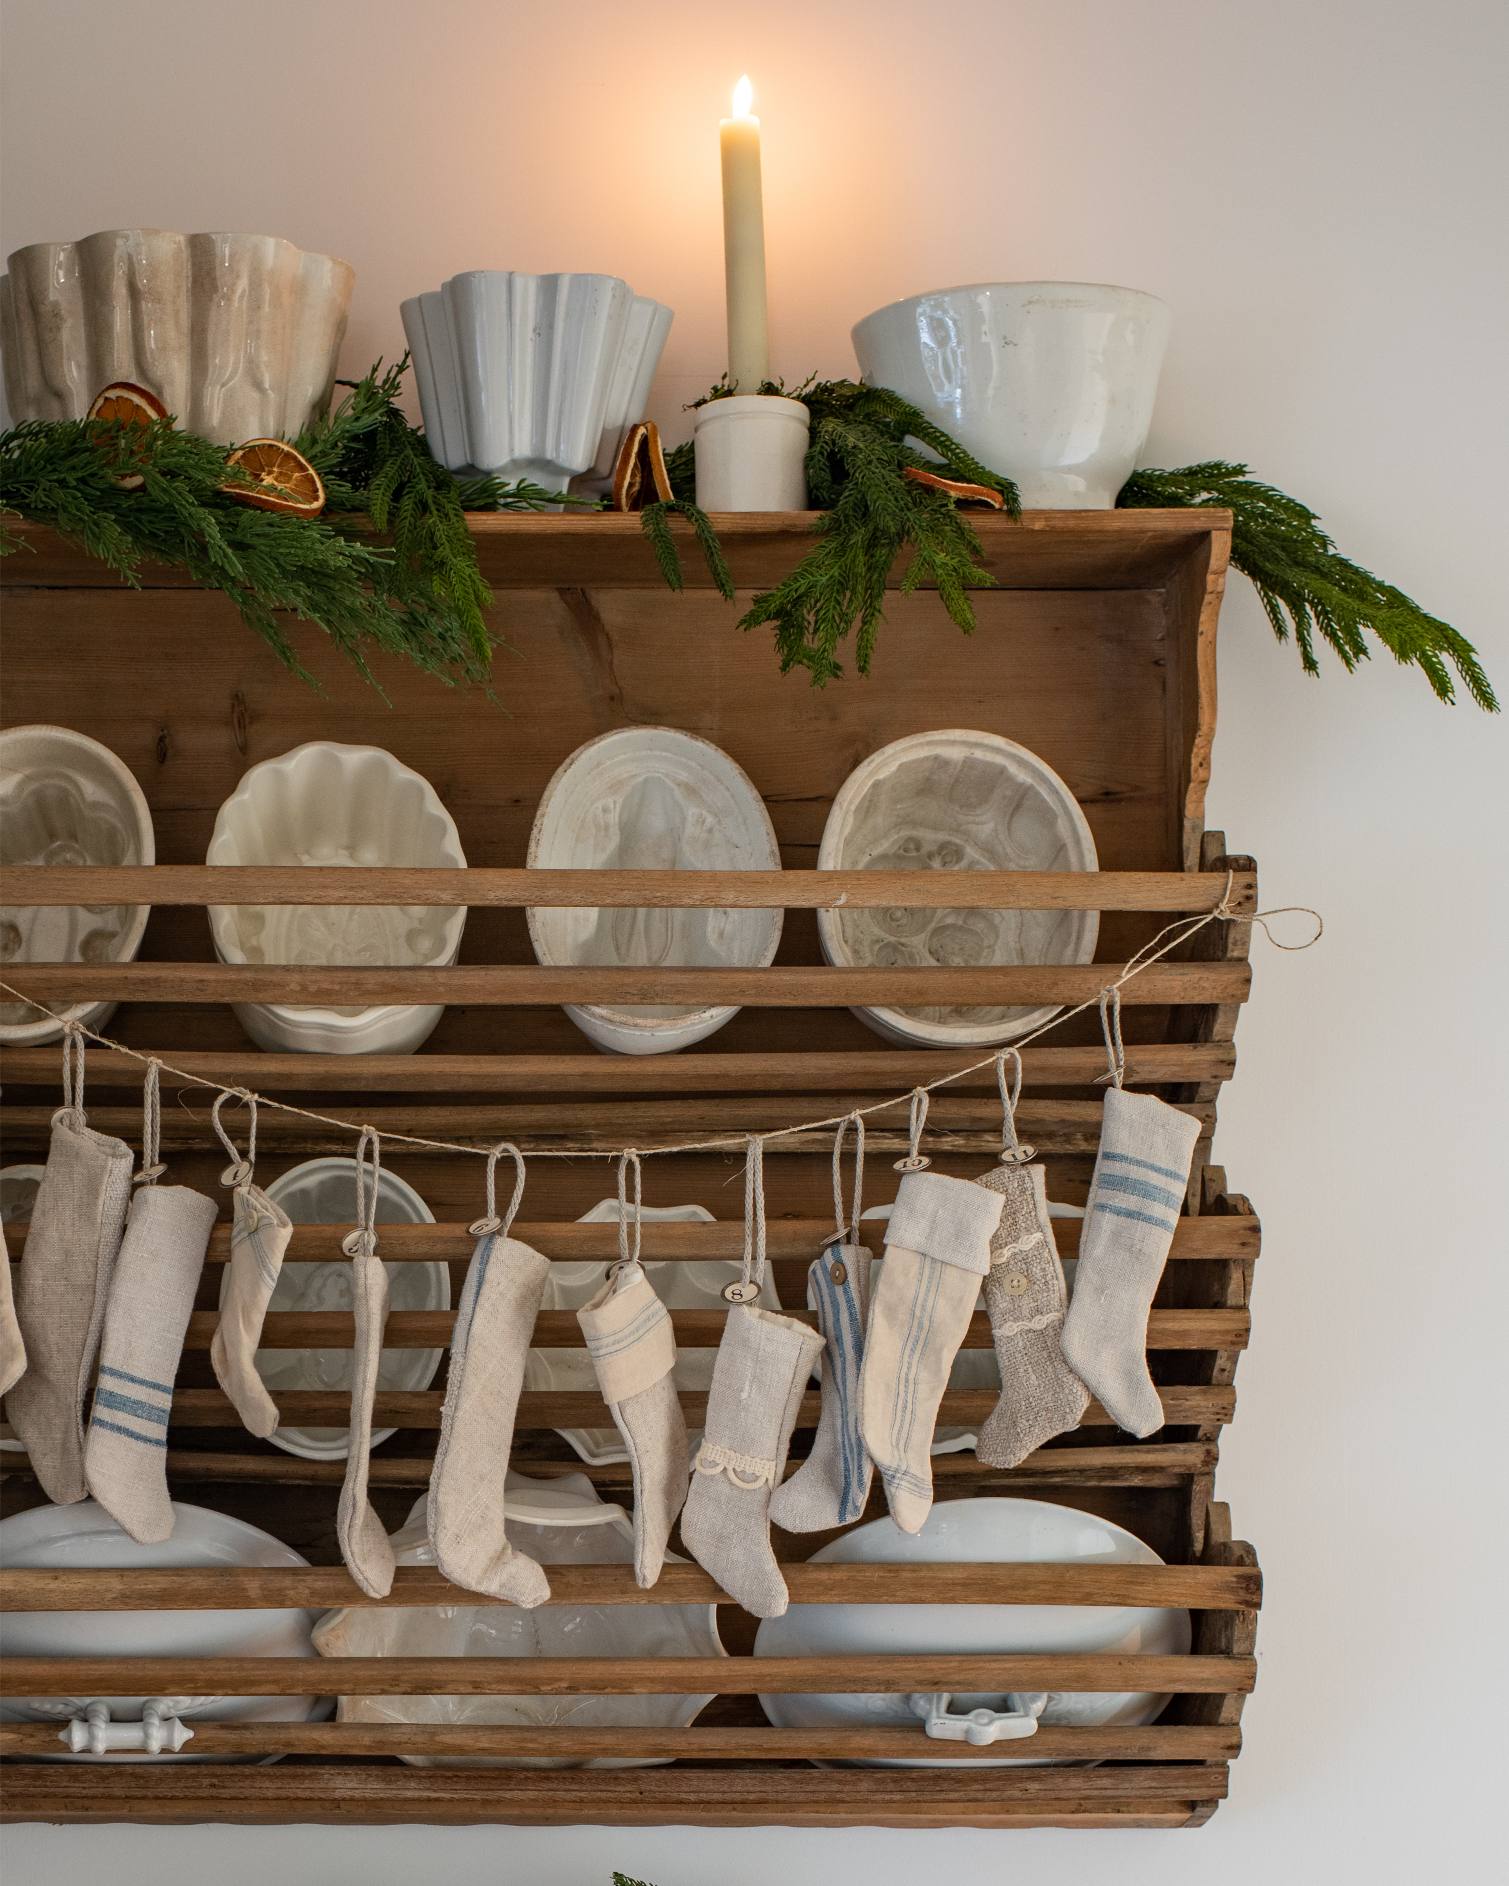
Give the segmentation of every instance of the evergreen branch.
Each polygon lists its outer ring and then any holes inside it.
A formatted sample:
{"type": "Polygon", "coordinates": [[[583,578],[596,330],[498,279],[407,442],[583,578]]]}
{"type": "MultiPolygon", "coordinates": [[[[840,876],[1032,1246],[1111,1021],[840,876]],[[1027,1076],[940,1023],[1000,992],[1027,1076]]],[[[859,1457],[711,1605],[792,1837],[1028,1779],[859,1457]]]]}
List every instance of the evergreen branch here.
{"type": "Polygon", "coordinates": [[[670,589],[678,593],[685,588],[679,553],[669,522],[671,515],[683,516],[690,525],[715,587],[725,600],[732,600],[734,593],[733,582],[719,540],[708,516],[690,499],[674,498],[668,501],[658,500],[646,505],[640,513],[641,528],[651,545],[663,578],[670,589]]]}
{"type": "Polygon", "coordinates": [[[1169,471],[1147,469],[1134,472],[1117,498],[1121,508],[1224,508],[1233,512],[1232,564],[1253,582],[1267,616],[1280,642],[1292,632],[1306,673],[1319,673],[1316,637],[1326,642],[1350,673],[1371,655],[1366,635],[1374,635],[1401,665],[1418,666],[1438,698],[1451,705],[1457,696],[1451,670],[1484,711],[1499,711],[1496,696],[1473,646],[1454,628],[1420,608],[1411,598],[1339,553],[1314,512],[1293,497],[1248,476],[1245,464],[1210,461],[1169,471]]]}

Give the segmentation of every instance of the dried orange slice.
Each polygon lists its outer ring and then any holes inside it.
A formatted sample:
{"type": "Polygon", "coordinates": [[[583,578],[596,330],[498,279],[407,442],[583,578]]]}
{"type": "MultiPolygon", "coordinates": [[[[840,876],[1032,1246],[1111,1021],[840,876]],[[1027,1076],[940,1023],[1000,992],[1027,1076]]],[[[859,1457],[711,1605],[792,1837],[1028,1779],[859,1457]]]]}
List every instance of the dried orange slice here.
{"type": "Polygon", "coordinates": [[[1005,509],[1005,499],[998,490],[975,483],[952,479],[915,467],[907,467],[904,473],[904,478],[929,488],[944,492],[958,502],[972,502],[983,503],[998,510],[1005,509]]]}
{"type": "MultiPolygon", "coordinates": [[[[168,417],[167,408],[155,394],[135,383],[123,381],[109,384],[96,396],[87,413],[87,420],[126,426],[145,426],[168,417]]],[[[144,482],[143,476],[134,472],[117,475],[115,482],[124,489],[138,489],[144,482]]]]}
{"type": "Polygon", "coordinates": [[[317,472],[294,447],[279,439],[253,439],[229,453],[226,464],[240,472],[247,483],[228,483],[220,488],[230,496],[255,507],[313,518],[325,507],[325,490],[317,472]]]}
{"type": "Polygon", "coordinates": [[[638,510],[653,501],[670,502],[673,494],[658,427],[654,421],[642,421],[631,427],[626,434],[615,464],[612,485],[612,510],[623,512],[638,510]]]}

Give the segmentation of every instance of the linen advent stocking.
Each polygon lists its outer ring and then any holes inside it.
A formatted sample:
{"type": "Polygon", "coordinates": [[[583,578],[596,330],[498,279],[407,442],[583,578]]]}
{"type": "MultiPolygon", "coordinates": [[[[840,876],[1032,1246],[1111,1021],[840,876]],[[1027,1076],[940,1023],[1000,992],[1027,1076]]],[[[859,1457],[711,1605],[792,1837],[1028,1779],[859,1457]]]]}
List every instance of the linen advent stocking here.
{"type": "Polygon", "coordinates": [[[990,1243],[1001,1216],[1001,1195],[974,1182],[910,1168],[902,1179],[888,1226],[886,1248],[869,1322],[861,1380],[861,1418],[864,1441],[882,1476],[891,1517],[905,1533],[922,1529],[932,1505],[931,1445],[939,1406],[989,1266],[990,1243]]]}
{"type": "Polygon", "coordinates": [[[1069,1365],[1124,1430],[1144,1439],[1164,1424],[1163,1408],[1145,1359],[1148,1314],[1184,1200],[1199,1122],[1151,1095],[1125,1092],[1118,1084],[1105,1094],[1100,1144],[1086,1208],[1074,1289],[1064,1326],[1062,1348],[1069,1365]]]}
{"type": "Polygon", "coordinates": [[[26,1365],[25,1347],[16,1315],[12,1286],[9,1255],[2,1225],[0,1227],[0,1396],[7,1394],[24,1372],[26,1365]]]}
{"type": "Polygon", "coordinates": [[[380,1519],[369,1502],[368,1486],[374,1398],[388,1306],[388,1285],[385,1267],[378,1256],[375,1215],[378,1185],[379,1140],[374,1130],[364,1127],[356,1154],[358,1228],[343,1239],[343,1248],[351,1258],[354,1325],[354,1353],[347,1463],[338,1505],[337,1534],[344,1561],[359,1587],[368,1597],[385,1598],[391,1590],[395,1569],[393,1548],[380,1519]]]}
{"type": "Polygon", "coordinates": [[[755,1306],[766,1261],[761,1145],[752,1139],[746,1163],[746,1240],[744,1276],[723,1293],[732,1303],[715,1361],[702,1440],[695,1461],[680,1531],[686,1548],[732,1598],[757,1617],[778,1617],[787,1611],[790,1595],[771,1546],[769,1509],[773,1489],[780,1484],[801,1398],[823,1342],[816,1331],[787,1317],[755,1306]]]}
{"type": "Polygon", "coordinates": [[[441,1570],[454,1584],[531,1609],[549,1599],[546,1573],[533,1558],[510,1545],[506,1535],[505,1479],[527,1352],[549,1269],[548,1259],[528,1245],[507,1235],[523,1193],[524,1163],[516,1147],[505,1145],[492,1150],[487,1167],[488,1214],[470,1227],[476,1238],[454,1330],[441,1429],[427,1503],[427,1531],[441,1570]],[[494,1210],[494,1168],[500,1152],[507,1150],[516,1162],[513,1200],[501,1221],[494,1210]]]}
{"type": "Polygon", "coordinates": [[[48,1156],[34,1204],[14,1307],[29,1366],[8,1394],[7,1412],[45,1495],[56,1504],[74,1503],[86,1497],[82,1403],[99,1344],[109,1286],[121,1242],[129,1199],[132,1153],[125,1141],[89,1129],[83,1108],[83,1042],[71,1027],[64,1039],[64,1105],[53,1117],[48,1156]]]}
{"type": "Polygon", "coordinates": [[[859,1386],[870,1300],[871,1254],[856,1242],[861,1214],[864,1135],[863,1117],[856,1113],[838,1129],[833,1153],[836,1238],[808,1268],[807,1303],[815,1312],[824,1345],[821,1363],[821,1414],[809,1457],[773,1491],[770,1512],[773,1523],[793,1533],[827,1530],[856,1521],[866,1508],[874,1470],[861,1431],[859,1386]],[[857,1134],[853,1199],[846,1228],[843,1217],[840,1164],[844,1135],[851,1122],[857,1134]]]}
{"type": "Polygon", "coordinates": [[[256,1123],[256,1099],[248,1097],[251,1110],[247,1159],[243,1159],[219,1122],[220,1107],[234,1095],[220,1095],[212,1111],[212,1123],[234,1162],[222,1176],[222,1183],[233,1187],[233,1211],[228,1278],[210,1354],[215,1378],[250,1434],[268,1439],[279,1425],[279,1413],[258,1374],[255,1360],[268,1307],[275,1290],[292,1233],[292,1224],[286,1212],[253,1182],[256,1123]]]}

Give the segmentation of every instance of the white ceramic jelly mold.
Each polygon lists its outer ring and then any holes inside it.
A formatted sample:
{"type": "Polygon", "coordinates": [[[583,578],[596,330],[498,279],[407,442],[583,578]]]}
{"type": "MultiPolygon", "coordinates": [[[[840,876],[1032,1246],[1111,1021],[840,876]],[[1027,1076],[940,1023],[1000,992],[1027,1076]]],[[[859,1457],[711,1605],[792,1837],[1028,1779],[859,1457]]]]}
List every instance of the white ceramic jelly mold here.
{"type": "MultiPolygon", "coordinates": [[[[428,780],[381,748],[315,741],[253,766],[219,811],[207,856],[210,865],[292,865],[458,867],[466,865],[456,825],[428,780]]],[[[352,965],[447,965],[457,957],[466,916],[463,907],[210,906],[208,912],[216,953],[223,962],[352,965]]],[[[412,1052],[431,1034],[443,1011],[440,1005],[395,1005],[367,1008],[235,1004],[235,1013],[252,1039],[264,1049],[345,1053],[412,1052]]]]}

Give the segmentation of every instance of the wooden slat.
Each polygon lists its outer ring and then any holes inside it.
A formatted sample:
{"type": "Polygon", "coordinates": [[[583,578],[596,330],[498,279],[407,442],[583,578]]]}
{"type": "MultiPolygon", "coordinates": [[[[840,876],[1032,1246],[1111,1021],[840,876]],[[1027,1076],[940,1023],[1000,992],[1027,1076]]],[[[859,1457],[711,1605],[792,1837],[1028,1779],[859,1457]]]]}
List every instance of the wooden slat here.
{"type": "Polygon", "coordinates": [[[1251,1691],[1257,1674],[1253,1658],[1138,1653],[868,1656],[571,1658],[474,1656],[338,1658],[200,1657],[9,1657],[0,1668],[0,1693],[7,1696],[112,1695],[295,1695],[333,1692],[345,1695],[654,1694],[859,1693],[1053,1691],[1077,1692],[1232,1693],[1251,1691]]]}
{"type": "MultiPolygon", "coordinates": [[[[191,1753],[259,1758],[279,1754],[380,1757],[417,1753],[432,1757],[471,1757],[670,1760],[779,1761],[871,1758],[916,1759],[920,1727],[837,1727],[805,1729],[713,1725],[676,1729],[617,1726],[606,1730],[573,1724],[542,1727],[488,1724],[455,1725],[339,1722],[289,1723],[209,1722],[195,1723],[191,1753]]],[[[1237,1726],[1155,1725],[1144,1727],[1042,1725],[1032,1739],[1033,1759],[1061,1761],[1226,1761],[1240,1753],[1241,1735],[1237,1726]]],[[[0,1724],[0,1755],[57,1754],[60,1740],[57,1723],[0,1724]]],[[[949,1759],[1000,1761],[1001,1748],[960,1743],[949,1749],[949,1759]]]]}
{"type": "MultiPolygon", "coordinates": [[[[606,1403],[594,1393],[570,1391],[525,1391],[519,1399],[517,1421],[521,1428],[611,1427],[612,1419],[606,1403]]],[[[1230,1422],[1235,1410],[1235,1392],[1229,1388],[1168,1386],[1160,1388],[1167,1425],[1230,1422]]],[[[377,1425],[413,1429],[438,1429],[443,1398],[440,1390],[398,1391],[377,1389],[372,1417],[377,1425]]],[[[285,1390],[276,1397],[284,1426],[348,1425],[350,1415],[350,1392],[337,1390],[285,1390]]],[[[172,1416],[173,1427],[235,1427],[238,1419],[229,1398],[217,1390],[183,1389],[174,1396],[172,1416]]],[[[998,1404],[997,1390],[948,1390],[942,1398],[938,1417],[945,1425],[970,1424],[985,1420],[998,1404]]],[[[707,1394],[683,1391],[678,1398],[689,1424],[700,1425],[706,1416],[707,1394]]],[[[815,1427],[820,1409],[819,1395],[804,1395],[798,1407],[797,1426],[815,1427]]],[[[1082,1426],[1116,1425],[1100,1404],[1092,1399],[1080,1421],[1082,1426]]]]}
{"type": "MultiPolygon", "coordinates": [[[[650,1261],[691,1262],[740,1258],[744,1231],[739,1223],[650,1223],[643,1225],[643,1256],[650,1261]]],[[[1197,1216],[1180,1218],[1171,1245],[1170,1260],[1253,1259],[1259,1254],[1260,1226],[1256,1216],[1197,1216]]],[[[555,1220],[518,1221],[512,1235],[535,1246],[555,1261],[612,1260],[618,1256],[618,1228],[614,1224],[555,1220]]],[[[380,1227],[380,1249],[385,1262],[467,1260],[476,1242],[464,1221],[380,1227]]],[[[834,1233],[831,1218],[772,1218],[767,1224],[767,1251],[771,1259],[813,1258],[834,1233]]],[[[342,1242],[350,1227],[338,1225],[295,1225],[287,1257],[288,1262],[343,1261],[342,1242]]],[[[1063,1258],[1077,1257],[1083,1221],[1062,1218],[1054,1222],[1055,1242],[1063,1258]]],[[[223,1222],[212,1230],[208,1261],[213,1264],[228,1261],[230,1226],[223,1222]]],[[[7,1244],[13,1259],[24,1253],[28,1225],[14,1222],[6,1227],[7,1244]]],[[[884,1227],[877,1223],[870,1235],[877,1247],[884,1227]]]]}
{"type": "MultiPolygon", "coordinates": [[[[904,1091],[980,1061],[980,1050],[878,1050],[861,1052],[748,1054],[688,1051],[660,1057],[594,1054],[584,1043],[580,1053],[536,1055],[478,1054],[349,1055],[159,1049],[164,1090],[190,1085],[175,1074],[270,1093],[324,1091],[549,1094],[721,1093],[883,1093],[904,1091]]],[[[1126,1079],[1131,1085],[1226,1081],[1235,1071],[1235,1048],[1229,1040],[1127,1046],[1126,1079]]],[[[1090,1086],[1106,1069],[1102,1048],[1032,1045],[1021,1051],[1026,1089],[1090,1086]]],[[[0,1050],[0,1078],[11,1086],[58,1086],[60,1052],[54,1047],[0,1050]]],[[[141,1063],[93,1048],[87,1054],[87,1087],[141,1087],[141,1063]]],[[[995,1092],[994,1065],[958,1077],[948,1092],[995,1092]]]]}
{"type": "MultiPolygon", "coordinates": [[[[1194,1350],[1246,1347],[1250,1332],[1250,1317],[1246,1311],[1155,1309],[1149,1315],[1147,1341],[1149,1349],[1194,1350]]],[[[345,1312],[272,1312],[264,1319],[258,1347],[270,1349],[349,1348],[354,1344],[354,1318],[345,1312]]],[[[454,1311],[396,1311],[389,1314],[383,1329],[384,1349],[429,1349],[448,1346],[455,1323],[454,1311]]],[[[717,1347],[726,1323],[725,1310],[672,1310],[673,1334],[682,1346],[717,1347]]],[[[542,1348],[582,1348],[582,1330],[573,1310],[538,1312],[531,1338],[532,1346],[542,1348]]],[[[218,1312],[194,1312],[189,1321],[187,1348],[208,1349],[219,1322],[218,1312]]],[[[993,1343],[988,1316],[978,1312],[971,1320],[962,1343],[966,1349],[989,1349],[993,1343]]],[[[789,1319],[817,1327],[815,1312],[784,1311],[789,1319]]]]}
{"type": "Polygon", "coordinates": [[[1255,875],[1139,872],[777,870],[769,871],[368,867],[52,866],[13,865],[0,872],[0,899],[13,906],[147,904],[152,906],[275,905],[586,908],[615,907],[836,909],[857,908],[1136,910],[1173,913],[1211,913],[1231,892],[1228,908],[1251,912],[1255,875]]]}
{"type": "MultiPolygon", "coordinates": [[[[413,968],[138,962],[125,963],[8,963],[4,980],[42,1005],[83,1001],[376,1006],[394,1004],[525,1005],[818,1007],[1007,1006],[1088,1003],[1121,974],[1124,965],[1106,963],[910,968],[847,968],[792,965],[767,968],[495,965],[413,968]]],[[[1121,989],[1124,1006],[1244,1002],[1251,988],[1248,963],[1190,963],[1161,961],[1139,973],[1121,989]]]]}
{"type": "MultiPolygon", "coordinates": [[[[1153,1606],[1225,1609],[1255,1608],[1262,1599],[1258,1574],[1221,1566],[1034,1564],[841,1565],[798,1562],[784,1567],[792,1602],[818,1604],[943,1603],[1153,1606]]],[[[366,1600],[343,1566],[272,1569],[219,1565],[201,1568],[147,1569],[9,1569],[0,1571],[0,1608],[7,1612],[368,1606],[409,1607],[492,1601],[460,1589],[433,1567],[399,1567],[388,1600],[366,1600]]],[[[700,1565],[666,1564],[653,1590],[637,1587],[629,1565],[562,1565],[550,1567],[551,1605],[645,1605],[733,1602],[700,1565]]]]}

